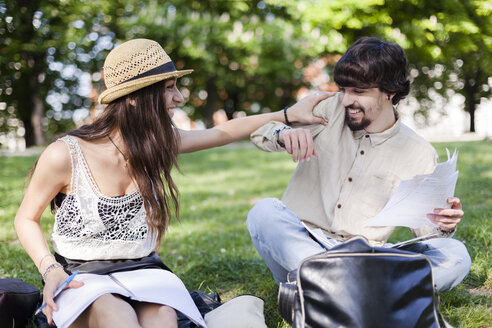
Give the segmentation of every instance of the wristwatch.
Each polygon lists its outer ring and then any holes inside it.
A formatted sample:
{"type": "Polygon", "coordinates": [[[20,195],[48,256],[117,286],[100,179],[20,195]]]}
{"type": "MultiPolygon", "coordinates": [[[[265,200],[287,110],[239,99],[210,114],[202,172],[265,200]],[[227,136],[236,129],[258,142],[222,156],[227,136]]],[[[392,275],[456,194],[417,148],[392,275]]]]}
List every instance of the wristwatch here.
{"type": "Polygon", "coordinates": [[[439,237],[446,238],[448,238],[452,236],[456,232],[456,228],[451,230],[443,230],[440,228],[438,228],[438,233],[439,237]]]}
{"type": "Polygon", "coordinates": [[[274,133],[274,134],[276,137],[276,141],[278,145],[284,148],[285,148],[285,144],[281,141],[279,136],[281,131],[285,130],[286,129],[291,129],[290,127],[286,126],[284,126],[284,127],[280,129],[280,128],[275,130],[274,133]]]}

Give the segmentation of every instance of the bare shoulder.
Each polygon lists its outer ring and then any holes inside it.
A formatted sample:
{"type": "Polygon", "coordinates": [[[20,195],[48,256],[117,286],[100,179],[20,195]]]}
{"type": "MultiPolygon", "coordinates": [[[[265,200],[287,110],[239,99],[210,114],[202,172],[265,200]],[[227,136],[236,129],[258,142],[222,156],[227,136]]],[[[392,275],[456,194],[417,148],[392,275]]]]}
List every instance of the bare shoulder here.
{"type": "Polygon", "coordinates": [[[41,171],[48,170],[55,174],[62,174],[62,175],[71,173],[71,159],[69,150],[67,145],[65,142],[58,140],[48,145],[41,155],[38,161],[37,166],[41,171]]]}

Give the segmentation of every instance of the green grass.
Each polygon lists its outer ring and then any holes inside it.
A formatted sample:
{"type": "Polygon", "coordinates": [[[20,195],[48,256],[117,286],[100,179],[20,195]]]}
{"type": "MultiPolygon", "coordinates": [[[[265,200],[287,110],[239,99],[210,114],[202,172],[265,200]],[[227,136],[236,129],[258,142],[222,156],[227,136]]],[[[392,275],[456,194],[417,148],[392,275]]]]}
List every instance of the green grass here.
{"type": "MultiPolygon", "coordinates": [[[[160,254],[163,260],[175,273],[179,275],[190,290],[201,290],[205,292],[218,292],[224,301],[241,294],[253,294],[265,300],[265,315],[268,327],[287,327],[278,313],[276,301],[278,289],[271,276],[252,244],[245,224],[247,213],[258,200],[264,197],[281,197],[295,166],[286,154],[262,152],[252,147],[220,148],[181,156],[180,161],[183,175],[176,173],[175,178],[180,190],[181,222],[173,221],[168,234],[161,246],[160,254]]],[[[489,251],[491,245],[492,227],[490,219],[492,215],[492,141],[475,142],[435,144],[441,159],[445,160],[445,148],[459,150],[458,168],[460,172],[456,193],[462,200],[466,215],[460,225],[455,237],[467,245],[473,262],[470,274],[461,285],[449,292],[441,293],[441,311],[450,323],[458,327],[491,327],[492,272],[489,251]]],[[[35,267],[18,242],[13,227],[13,219],[22,197],[22,186],[27,173],[35,161],[35,157],[0,157],[0,277],[18,278],[41,288],[41,279],[35,267]]],[[[47,209],[42,218],[43,231],[49,238],[53,217],[47,209]]],[[[408,230],[400,228],[392,235],[391,241],[410,237],[408,230]]]]}

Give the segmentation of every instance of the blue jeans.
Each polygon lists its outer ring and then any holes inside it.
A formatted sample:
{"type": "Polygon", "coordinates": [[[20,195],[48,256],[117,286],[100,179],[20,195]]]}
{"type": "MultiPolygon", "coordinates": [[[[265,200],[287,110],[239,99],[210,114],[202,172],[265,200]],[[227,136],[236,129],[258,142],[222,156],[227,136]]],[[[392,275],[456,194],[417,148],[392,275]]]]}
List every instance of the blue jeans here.
{"type": "MultiPolygon", "coordinates": [[[[257,250],[264,260],[272,273],[276,283],[284,282],[289,271],[296,269],[302,260],[308,257],[326,251],[319,243],[313,240],[296,215],[279,200],[275,198],[266,198],[259,201],[251,210],[248,215],[247,224],[253,243],[257,250]]],[[[468,273],[471,265],[471,259],[465,247],[460,241],[450,238],[436,238],[408,245],[402,249],[425,255],[431,262],[434,281],[438,291],[446,291],[458,285],[468,273]]]]}

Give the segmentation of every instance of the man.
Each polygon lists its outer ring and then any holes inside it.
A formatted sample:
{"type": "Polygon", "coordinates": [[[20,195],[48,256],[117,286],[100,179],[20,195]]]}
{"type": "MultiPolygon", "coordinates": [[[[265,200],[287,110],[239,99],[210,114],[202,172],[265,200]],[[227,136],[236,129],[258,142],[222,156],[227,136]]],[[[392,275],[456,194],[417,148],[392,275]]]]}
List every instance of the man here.
{"type": "MultiPolygon", "coordinates": [[[[314,114],[328,121],[326,125],[317,124],[292,128],[282,123],[272,122],[263,126],[251,135],[251,140],[260,148],[267,151],[288,151],[299,163],[281,200],[270,198],[260,200],[249,213],[247,223],[254,245],[270,269],[277,283],[285,281],[287,273],[296,268],[304,258],[325,251],[323,247],[312,239],[300,221],[313,228],[320,228],[334,245],[355,235],[363,235],[374,245],[384,245],[393,231],[393,227],[366,227],[362,223],[381,211],[401,181],[422,174],[432,173],[437,161],[437,154],[430,144],[402,123],[394,106],[409,93],[409,83],[406,71],[407,60],[403,49],[396,44],[383,42],[376,38],[365,37],[356,41],[336,64],[334,72],[335,80],[341,91],[315,107],[314,114]]],[[[448,290],[460,283],[468,273],[471,263],[467,250],[461,242],[451,238],[464,213],[458,198],[448,198],[449,209],[438,208],[427,216],[439,228],[425,227],[412,231],[417,235],[422,235],[436,229],[440,237],[407,246],[403,249],[427,255],[432,264],[434,280],[438,290],[448,290]]]]}

